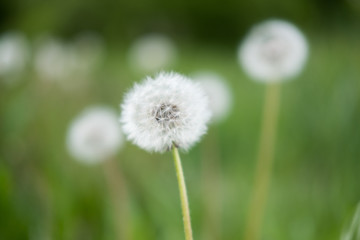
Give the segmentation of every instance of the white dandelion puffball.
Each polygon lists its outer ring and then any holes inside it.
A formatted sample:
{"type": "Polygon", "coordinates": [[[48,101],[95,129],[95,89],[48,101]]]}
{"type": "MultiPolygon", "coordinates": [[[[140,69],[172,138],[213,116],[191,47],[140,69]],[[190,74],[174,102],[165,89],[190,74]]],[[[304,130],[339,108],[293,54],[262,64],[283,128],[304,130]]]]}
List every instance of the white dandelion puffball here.
{"type": "Polygon", "coordinates": [[[176,58],[176,48],[173,42],[167,37],[162,35],[157,34],[153,34],[141,38],[136,41],[131,47],[129,53],[129,60],[130,64],[135,70],[150,71],[158,71],[174,62],[176,58]]]}
{"type": "Polygon", "coordinates": [[[78,87],[87,80],[90,79],[95,70],[102,60],[104,56],[104,45],[100,38],[95,35],[85,34],[81,34],[71,42],[67,42],[51,37],[46,37],[39,40],[37,46],[35,53],[35,59],[34,63],[35,71],[42,80],[52,81],[58,83],[67,88],[74,88],[78,87]]]}
{"type": "Polygon", "coordinates": [[[123,137],[117,115],[113,110],[105,107],[93,107],[87,109],[78,116],[71,124],[68,131],[67,140],[67,145],[69,153],[77,160],[87,163],[96,163],[114,156],[123,143],[123,137]]]}
{"type": "Polygon", "coordinates": [[[205,71],[203,72],[197,72],[192,76],[195,81],[200,83],[202,88],[203,88],[209,99],[209,104],[212,114],[212,122],[220,122],[225,119],[228,115],[230,111],[232,103],[232,95],[230,90],[224,78],[218,74],[210,71],[205,71]]]}
{"type": "Polygon", "coordinates": [[[25,37],[22,33],[16,32],[10,32],[5,34],[0,37],[0,77],[6,78],[9,77],[13,77],[18,75],[23,71],[26,66],[29,56],[29,47],[27,41],[25,37]]]}
{"type": "Polygon", "coordinates": [[[132,142],[142,148],[149,151],[163,152],[171,149],[173,144],[178,147],[187,150],[208,130],[206,125],[210,118],[211,114],[208,105],[208,99],[199,84],[193,82],[186,77],[177,73],[167,73],[161,72],[154,78],[148,77],[140,84],[136,84],[126,95],[122,106],[121,122],[123,125],[123,131],[132,142]]]}
{"type": "Polygon", "coordinates": [[[302,70],[308,55],[308,46],[305,38],[301,32],[292,24],[281,20],[270,20],[255,26],[239,48],[238,53],[238,59],[247,73],[256,80],[263,82],[273,82],[285,80],[295,76],[302,70]]]}
{"type": "Polygon", "coordinates": [[[60,40],[51,37],[40,40],[36,49],[35,54],[35,59],[34,64],[35,70],[39,77],[44,80],[52,81],[56,82],[60,82],[73,76],[74,71],[74,67],[76,64],[76,57],[74,49],[68,46],[60,40]]]}

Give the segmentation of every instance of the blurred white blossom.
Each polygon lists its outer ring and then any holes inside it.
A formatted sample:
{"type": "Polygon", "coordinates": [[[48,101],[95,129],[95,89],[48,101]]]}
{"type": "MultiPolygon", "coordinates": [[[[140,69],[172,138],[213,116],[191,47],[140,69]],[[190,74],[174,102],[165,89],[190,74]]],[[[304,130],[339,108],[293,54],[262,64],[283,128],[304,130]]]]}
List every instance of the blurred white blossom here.
{"type": "Polygon", "coordinates": [[[116,154],[116,153],[123,144],[123,137],[117,114],[113,110],[106,107],[92,107],[83,111],[79,116],[74,119],[69,128],[67,136],[67,147],[70,154],[77,160],[87,163],[94,163],[109,159],[116,154]]]}
{"type": "Polygon", "coordinates": [[[206,124],[209,120],[211,115],[208,104],[208,99],[199,84],[195,83],[186,77],[176,73],[166,73],[162,72],[154,78],[148,77],[140,84],[136,84],[126,95],[122,105],[121,122],[123,125],[123,131],[132,142],[145,150],[161,152],[171,149],[173,144],[185,150],[190,148],[206,132],[207,128],[206,124]]]}
{"type": "Polygon", "coordinates": [[[239,48],[238,53],[238,59],[247,73],[256,80],[264,82],[270,82],[281,81],[296,76],[302,69],[307,58],[308,52],[308,46],[305,38],[301,32],[292,24],[288,22],[280,20],[269,20],[255,26],[250,32],[239,48]]]}
{"type": "Polygon", "coordinates": [[[49,37],[41,39],[38,42],[35,53],[34,67],[38,75],[41,79],[52,81],[59,83],[66,87],[75,87],[84,81],[88,81],[91,77],[98,65],[100,64],[104,57],[104,45],[100,37],[90,34],[81,34],[73,41],[69,42],[65,42],[59,39],[49,37]]]}
{"type": "Polygon", "coordinates": [[[129,60],[130,64],[135,70],[148,71],[158,71],[172,64],[176,59],[177,55],[177,51],[175,46],[173,42],[167,37],[162,35],[156,34],[145,36],[135,41],[131,47],[129,53],[129,60]]]}
{"type": "Polygon", "coordinates": [[[22,33],[18,32],[10,32],[3,34],[0,38],[0,78],[10,81],[19,77],[25,68],[29,58],[30,52],[29,45],[26,38],[22,33]]]}
{"type": "Polygon", "coordinates": [[[37,73],[40,78],[45,80],[61,82],[69,78],[73,75],[73,70],[76,63],[76,57],[75,52],[73,48],[67,45],[58,39],[52,38],[47,38],[39,41],[35,53],[34,66],[37,73]]]}
{"type": "Polygon", "coordinates": [[[192,75],[192,77],[195,81],[199,82],[207,95],[209,99],[209,105],[212,112],[212,122],[220,122],[226,118],[229,114],[231,108],[232,102],[232,94],[224,78],[220,75],[214,72],[208,71],[204,71],[202,72],[198,72],[192,75]]]}

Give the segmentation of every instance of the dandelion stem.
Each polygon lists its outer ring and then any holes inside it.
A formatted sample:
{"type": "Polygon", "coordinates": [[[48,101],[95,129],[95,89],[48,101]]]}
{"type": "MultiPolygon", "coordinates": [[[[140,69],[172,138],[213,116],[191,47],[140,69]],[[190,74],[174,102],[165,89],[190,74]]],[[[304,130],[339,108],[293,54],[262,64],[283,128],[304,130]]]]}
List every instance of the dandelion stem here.
{"type": "Polygon", "coordinates": [[[271,172],[273,163],[276,132],[277,122],[280,100],[280,85],[275,83],[267,85],[266,90],[262,123],[262,128],[259,145],[258,159],[256,168],[254,188],[247,220],[247,227],[245,233],[245,240],[258,240],[261,235],[261,228],[268,192],[269,184],[270,186],[271,172]]]}
{"type": "Polygon", "coordinates": [[[130,224],[131,222],[129,218],[130,213],[129,212],[129,198],[126,186],[125,180],[114,159],[110,159],[104,162],[104,166],[105,176],[109,193],[110,202],[112,206],[113,213],[114,215],[113,224],[117,224],[113,227],[116,230],[117,238],[127,240],[132,239],[130,231],[130,224]]]}
{"type": "Polygon", "coordinates": [[[360,239],[360,202],[357,207],[356,211],[353,217],[350,227],[345,231],[344,230],[341,236],[341,240],[347,240],[356,239],[360,239]]]}
{"type": "Polygon", "coordinates": [[[185,182],[181,161],[178,151],[177,147],[174,145],[172,149],[176,170],[179,189],[180,194],[182,211],[184,227],[185,235],[185,239],[187,240],[191,240],[193,239],[192,232],[190,215],[188,199],[185,182]]]}
{"type": "Polygon", "coordinates": [[[222,200],[222,179],[221,166],[219,161],[220,157],[220,152],[218,140],[219,135],[217,131],[219,129],[214,128],[212,133],[206,138],[204,144],[202,144],[202,178],[203,200],[204,210],[205,212],[203,220],[203,226],[202,239],[212,239],[214,240],[221,239],[221,218],[222,208],[221,204],[222,200]]]}

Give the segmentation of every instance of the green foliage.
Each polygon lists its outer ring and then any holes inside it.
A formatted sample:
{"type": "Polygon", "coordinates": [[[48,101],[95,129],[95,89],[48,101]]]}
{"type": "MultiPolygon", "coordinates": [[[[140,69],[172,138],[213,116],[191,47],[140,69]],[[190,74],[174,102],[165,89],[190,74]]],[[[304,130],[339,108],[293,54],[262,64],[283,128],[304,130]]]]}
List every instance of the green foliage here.
{"type": "MultiPolygon", "coordinates": [[[[67,92],[54,83],[41,81],[30,71],[14,86],[0,85],[0,239],[114,239],[115,231],[102,165],[85,166],[68,157],[65,146],[65,137],[68,125],[73,117],[85,107],[92,104],[106,104],[117,109],[125,90],[145,75],[131,71],[126,63],[126,47],[109,46],[108,57],[103,66],[83,88],[67,92]]],[[[263,232],[265,239],[290,240],[300,240],[339,239],[343,224],[360,198],[359,180],[360,132],[359,126],[360,116],[360,50],[357,42],[349,35],[315,36],[310,37],[311,55],[304,73],[295,80],[287,82],[282,86],[282,101],[275,164],[263,232]]],[[[199,144],[187,154],[181,154],[188,187],[195,239],[201,239],[205,214],[204,207],[202,175],[202,159],[211,152],[212,161],[218,161],[223,183],[220,193],[222,209],[221,223],[222,239],[241,239],[252,186],[261,115],[264,86],[248,79],[236,63],[235,52],[236,46],[226,47],[183,46],[179,49],[180,59],[174,70],[187,74],[204,69],[211,69],[225,76],[233,92],[235,101],[231,116],[219,126],[211,126],[209,132],[199,144]]],[[[128,143],[116,158],[127,182],[130,196],[130,207],[129,227],[135,239],[184,239],[176,179],[170,154],[149,154],[128,143]]]]}

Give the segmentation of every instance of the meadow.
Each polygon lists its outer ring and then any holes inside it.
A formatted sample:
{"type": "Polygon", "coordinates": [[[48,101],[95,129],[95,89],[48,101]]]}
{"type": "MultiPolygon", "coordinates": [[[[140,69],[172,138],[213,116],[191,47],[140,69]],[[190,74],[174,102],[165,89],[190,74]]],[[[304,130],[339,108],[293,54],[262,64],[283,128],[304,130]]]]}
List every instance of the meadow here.
{"type": "MultiPolygon", "coordinates": [[[[155,72],[136,71],[129,66],[127,56],[129,45],[112,43],[107,45],[105,58],[92,75],[78,86],[68,89],[55,82],[40,81],[30,64],[19,80],[13,84],[0,83],[0,239],[65,239],[116,239],[117,234],[116,209],[109,196],[104,163],[86,165],[76,161],[68,154],[65,142],[68,127],[73,118],[86,107],[93,105],[105,105],[116,109],[120,115],[119,105],[122,101],[125,93],[134,83],[155,72]]],[[[342,32],[336,33],[320,33],[306,34],[310,48],[309,58],[303,72],[296,78],[283,83],[281,87],[281,103],[276,144],[275,161],[262,232],[264,240],[324,240],[339,239],[343,229],[348,227],[360,198],[360,147],[360,50],[357,33],[342,32]]],[[[242,239],[253,183],[264,96],[264,85],[253,81],[243,71],[236,59],[236,45],[221,46],[196,43],[184,43],[175,39],[178,49],[178,60],[164,70],[172,70],[188,75],[200,70],[211,70],[223,76],[232,90],[233,102],[230,115],[222,123],[210,125],[208,132],[197,145],[188,152],[181,152],[188,191],[195,239],[242,239]],[[207,208],[208,204],[216,205],[215,221],[207,208]]],[[[171,153],[159,154],[146,152],[127,142],[113,159],[116,173],[123,176],[118,188],[126,187],[126,208],[128,212],[123,224],[131,239],[184,240],[178,191],[171,153]]],[[[78,81],[74,77],[69,84],[78,81]]]]}

